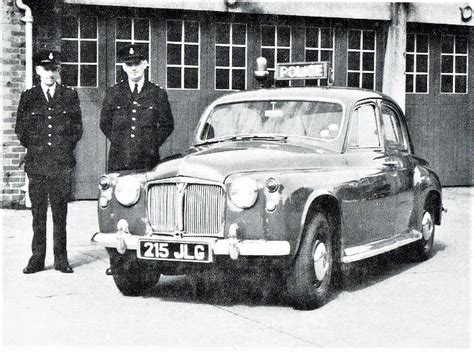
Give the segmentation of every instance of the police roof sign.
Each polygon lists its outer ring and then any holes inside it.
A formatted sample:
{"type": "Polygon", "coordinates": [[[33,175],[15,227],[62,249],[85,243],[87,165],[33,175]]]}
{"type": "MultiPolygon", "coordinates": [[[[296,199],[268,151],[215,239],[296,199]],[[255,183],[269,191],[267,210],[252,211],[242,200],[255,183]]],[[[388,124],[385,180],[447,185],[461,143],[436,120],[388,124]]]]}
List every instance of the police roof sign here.
{"type": "Polygon", "coordinates": [[[298,63],[282,63],[276,65],[275,78],[277,80],[283,80],[306,79],[328,79],[328,62],[300,62],[298,63]]]}

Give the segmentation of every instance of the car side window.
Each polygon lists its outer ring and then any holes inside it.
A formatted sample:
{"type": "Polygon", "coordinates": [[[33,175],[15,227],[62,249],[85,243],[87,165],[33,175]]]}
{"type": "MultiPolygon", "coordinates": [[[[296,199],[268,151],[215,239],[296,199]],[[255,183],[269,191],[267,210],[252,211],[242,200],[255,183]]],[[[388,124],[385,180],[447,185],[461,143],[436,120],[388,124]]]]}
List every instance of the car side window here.
{"type": "Polygon", "coordinates": [[[349,148],[376,148],[381,147],[379,136],[379,131],[377,125],[375,106],[371,104],[365,104],[355,109],[352,115],[350,136],[349,143],[349,148]]]}
{"type": "Polygon", "coordinates": [[[391,108],[385,105],[382,105],[382,123],[384,128],[385,138],[385,142],[388,149],[407,150],[407,146],[406,141],[404,137],[401,125],[400,119],[395,111],[391,108]]]}

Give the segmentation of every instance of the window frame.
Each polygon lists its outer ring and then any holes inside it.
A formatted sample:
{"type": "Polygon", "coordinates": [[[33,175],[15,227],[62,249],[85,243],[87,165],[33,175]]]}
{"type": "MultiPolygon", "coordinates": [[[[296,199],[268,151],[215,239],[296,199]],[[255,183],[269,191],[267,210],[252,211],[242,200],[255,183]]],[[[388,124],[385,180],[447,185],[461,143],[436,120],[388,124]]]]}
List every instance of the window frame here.
{"type": "Polygon", "coordinates": [[[347,150],[352,151],[366,150],[377,151],[382,151],[384,142],[382,134],[382,129],[381,124],[379,118],[379,113],[377,105],[374,101],[365,101],[363,102],[357,103],[351,111],[350,124],[348,129],[347,142],[347,150]],[[375,120],[377,128],[377,134],[379,145],[377,146],[362,146],[364,147],[359,146],[357,147],[351,146],[350,142],[351,138],[354,121],[353,119],[355,112],[363,106],[370,106],[373,108],[375,120]]]}
{"type": "Polygon", "coordinates": [[[380,120],[382,128],[383,136],[383,140],[384,148],[386,152],[403,152],[411,154],[412,147],[407,128],[406,123],[398,109],[393,105],[387,101],[382,101],[379,106],[380,114],[380,120]],[[385,129],[386,129],[385,124],[383,117],[383,109],[386,108],[393,112],[396,120],[398,120],[400,131],[399,133],[401,138],[403,141],[403,146],[400,146],[400,141],[397,148],[392,145],[388,145],[386,137],[387,137],[385,129]]]}
{"type": "MultiPolygon", "coordinates": [[[[275,77],[276,67],[279,64],[286,64],[283,62],[277,62],[279,49],[285,50],[289,50],[289,62],[285,62],[287,63],[291,63],[293,54],[292,48],[293,42],[293,30],[290,25],[282,24],[280,25],[276,24],[272,24],[264,23],[260,25],[260,40],[261,38],[260,46],[260,56],[263,56],[263,49],[272,49],[274,52],[273,63],[274,61],[275,66],[271,68],[267,66],[267,70],[269,73],[273,73],[273,78],[275,77]],[[273,46],[263,45],[263,27],[273,27],[275,36],[274,37],[274,41],[273,46]],[[289,39],[290,41],[289,46],[278,46],[279,32],[279,28],[289,28],[289,39]]],[[[290,87],[292,86],[292,80],[282,81],[280,84],[285,85],[284,83],[287,82],[290,87]]],[[[275,84],[277,82],[274,80],[275,84]]]]}
{"type": "Polygon", "coordinates": [[[469,36],[462,34],[442,34],[440,40],[440,53],[439,86],[439,91],[440,95],[465,95],[469,94],[469,36]],[[466,92],[455,92],[455,80],[456,76],[466,76],[466,92]],[[449,56],[453,58],[453,71],[450,73],[444,73],[442,70],[442,66],[443,56],[449,56]],[[466,57],[466,71],[464,74],[460,74],[456,73],[456,66],[455,62],[457,57],[466,57]],[[442,47],[443,37],[449,37],[453,38],[453,53],[443,53],[442,47]],[[465,37],[467,41],[466,53],[456,53],[456,37],[465,37]],[[443,76],[447,76],[449,75],[452,79],[452,83],[453,91],[449,92],[442,91],[442,82],[443,76]]]}
{"type": "Polygon", "coordinates": [[[414,71],[409,73],[406,69],[405,71],[405,90],[406,94],[430,95],[430,67],[431,63],[430,58],[430,48],[431,50],[430,42],[431,38],[430,34],[426,33],[416,32],[408,32],[407,35],[407,48],[408,46],[408,36],[413,35],[415,39],[414,44],[414,51],[412,52],[406,49],[405,54],[405,69],[408,67],[406,66],[407,60],[407,55],[414,55],[414,60],[413,65],[414,71]],[[416,92],[416,79],[417,75],[426,75],[427,79],[427,92],[416,92]],[[418,52],[417,44],[418,40],[418,36],[428,36],[428,47],[427,52],[418,52]],[[427,57],[427,72],[419,72],[417,69],[417,58],[422,55],[427,57]],[[412,74],[413,78],[413,91],[407,91],[406,88],[407,76],[412,74]]]}
{"type": "MultiPolygon", "coordinates": [[[[336,48],[335,44],[336,40],[335,33],[335,28],[327,26],[318,26],[306,25],[304,35],[305,36],[304,43],[304,55],[305,61],[308,61],[307,56],[308,51],[316,51],[318,54],[318,61],[322,61],[321,58],[321,51],[331,51],[331,64],[330,62],[331,72],[328,74],[334,76],[335,74],[335,69],[336,69],[334,64],[335,60],[335,48],[336,48]],[[332,48],[327,48],[321,46],[322,39],[321,32],[324,28],[332,31],[332,48]],[[318,30],[318,47],[311,47],[307,46],[308,40],[307,32],[309,28],[318,30]]],[[[317,86],[329,86],[329,78],[324,80],[328,81],[327,85],[321,85],[321,79],[316,79],[317,83],[317,86]]],[[[309,80],[305,80],[305,85],[306,87],[309,80]]]]}
{"type": "Polygon", "coordinates": [[[359,84],[358,88],[364,88],[362,85],[364,73],[369,74],[373,74],[373,83],[372,88],[367,89],[376,90],[377,78],[377,31],[370,29],[362,29],[350,28],[347,32],[347,43],[346,51],[347,49],[346,76],[346,86],[350,87],[349,86],[349,73],[359,73],[359,84]],[[349,49],[349,35],[351,31],[359,31],[361,35],[360,38],[360,49],[349,49]],[[363,53],[374,53],[374,60],[373,71],[363,70],[363,53]],[[364,32],[374,32],[374,49],[366,50],[368,49],[363,49],[363,38],[364,32]],[[360,54],[359,70],[349,70],[349,52],[356,52],[360,54]]]}

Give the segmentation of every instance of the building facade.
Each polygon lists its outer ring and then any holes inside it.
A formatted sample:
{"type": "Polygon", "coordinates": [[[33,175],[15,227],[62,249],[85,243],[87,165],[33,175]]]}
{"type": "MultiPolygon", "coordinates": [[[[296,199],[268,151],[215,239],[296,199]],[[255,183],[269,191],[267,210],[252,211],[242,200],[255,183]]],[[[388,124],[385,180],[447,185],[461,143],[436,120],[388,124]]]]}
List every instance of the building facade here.
{"type": "MultiPolygon", "coordinates": [[[[132,43],[142,46],[148,54],[148,78],[167,90],[175,119],[175,131],[162,148],[162,157],[178,153],[190,145],[194,129],[201,113],[212,100],[233,91],[257,88],[258,84],[253,76],[257,57],[266,56],[271,74],[277,63],[312,61],[330,61],[333,71],[334,85],[360,87],[378,90],[393,96],[405,110],[417,154],[427,159],[438,173],[444,186],[473,185],[472,152],[473,142],[472,127],[474,107],[473,92],[474,21],[472,17],[472,4],[460,2],[433,3],[354,3],[286,2],[217,0],[213,1],[87,0],[19,1],[9,0],[3,5],[2,96],[2,205],[21,204],[24,197],[25,176],[21,162],[25,152],[14,134],[16,109],[21,91],[33,83],[31,51],[46,47],[60,50],[62,54],[61,83],[75,88],[80,96],[84,127],[84,134],[76,149],[77,166],[73,194],[73,199],[95,199],[97,194],[97,179],[105,171],[108,143],[99,128],[100,108],[106,89],[124,77],[116,55],[122,47],[132,43]]],[[[285,85],[328,85],[323,81],[292,81],[285,85]]]]}

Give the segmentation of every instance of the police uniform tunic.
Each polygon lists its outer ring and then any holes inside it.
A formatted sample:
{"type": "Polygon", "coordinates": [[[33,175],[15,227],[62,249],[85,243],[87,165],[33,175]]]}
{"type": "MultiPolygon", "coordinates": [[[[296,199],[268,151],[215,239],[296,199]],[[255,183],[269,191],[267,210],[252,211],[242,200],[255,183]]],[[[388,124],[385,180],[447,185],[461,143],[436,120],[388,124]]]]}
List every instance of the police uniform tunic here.
{"type": "Polygon", "coordinates": [[[108,162],[108,171],[139,169],[150,169],[159,163],[159,149],[174,129],[173,118],[166,91],[149,81],[145,81],[139,94],[135,98],[127,81],[122,81],[109,89],[104,100],[101,113],[100,128],[111,143],[108,162]]]}
{"type": "Polygon", "coordinates": [[[56,84],[54,96],[48,101],[40,85],[35,86],[22,94],[18,108],[15,131],[22,145],[28,149],[25,160],[25,169],[29,179],[29,195],[32,203],[33,225],[33,238],[32,247],[33,255],[29,263],[30,267],[40,269],[44,266],[44,261],[46,250],[46,219],[49,197],[53,214],[54,232],[53,231],[55,266],[62,267],[67,264],[66,239],[66,227],[67,205],[71,189],[73,169],[75,165],[74,150],[83,133],[80,105],[77,92],[72,89],[56,84]]]}

